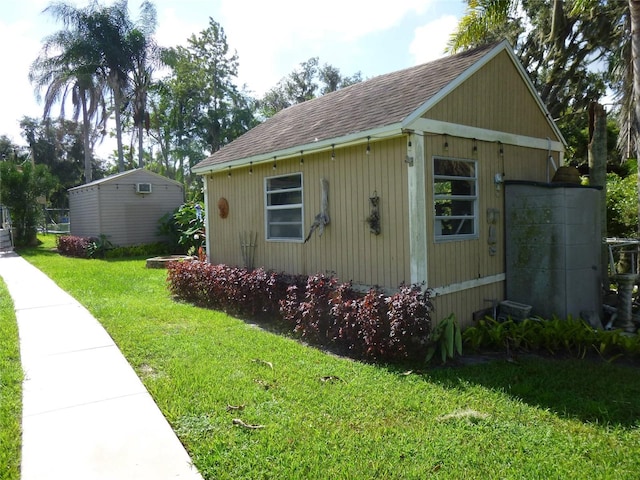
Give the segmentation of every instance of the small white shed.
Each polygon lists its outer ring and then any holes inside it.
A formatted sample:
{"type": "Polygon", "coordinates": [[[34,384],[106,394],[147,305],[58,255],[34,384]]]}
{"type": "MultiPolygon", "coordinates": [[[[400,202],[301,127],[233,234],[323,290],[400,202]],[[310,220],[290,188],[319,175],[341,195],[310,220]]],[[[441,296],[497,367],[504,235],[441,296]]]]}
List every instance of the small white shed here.
{"type": "Polygon", "coordinates": [[[129,246],[139,244],[151,243],[162,240],[158,233],[158,221],[164,215],[173,211],[184,202],[184,191],[181,183],[144,169],[134,169],[69,189],[70,223],[70,233],[75,236],[90,237],[97,237],[103,234],[116,246],[129,246]]]}

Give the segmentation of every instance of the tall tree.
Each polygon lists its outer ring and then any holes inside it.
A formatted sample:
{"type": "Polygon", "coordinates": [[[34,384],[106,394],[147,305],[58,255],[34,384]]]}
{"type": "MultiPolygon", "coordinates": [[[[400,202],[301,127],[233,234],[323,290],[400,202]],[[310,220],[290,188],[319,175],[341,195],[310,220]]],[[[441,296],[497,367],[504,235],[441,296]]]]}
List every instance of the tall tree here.
{"type": "Polygon", "coordinates": [[[161,82],[161,86],[154,90],[152,124],[156,140],[160,143],[162,155],[178,158],[177,177],[186,180],[187,186],[191,183],[189,169],[205,156],[207,152],[213,153],[256,124],[253,114],[252,99],[236,86],[238,60],[236,54],[229,51],[226,35],[223,28],[210,17],[208,28],[189,38],[186,46],[170,49],[164,53],[165,62],[171,69],[171,74],[161,82]]]}
{"type": "Polygon", "coordinates": [[[627,35],[624,29],[624,18],[627,8],[625,2],[600,0],[467,0],[467,10],[450,40],[448,50],[455,52],[495,40],[508,39],[528,72],[553,118],[558,118],[570,111],[586,111],[590,102],[599,100],[604,94],[607,79],[603,73],[595,72],[593,68],[599,61],[607,64],[612,54],[619,49],[627,35]]]}
{"type": "MultiPolygon", "coordinates": [[[[82,125],[70,120],[58,119],[54,120],[48,119],[43,120],[27,117],[23,117],[20,122],[23,137],[27,142],[33,161],[37,165],[45,165],[57,180],[57,184],[49,197],[49,205],[55,208],[68,208],[68,198],[67,189],[83,183],[84,146],[82,125]]],[[[92,178],[96,179],[105,176],[100,162],[95,159],[92,163],[92,178]]],[[[90,143],[95,142],[95,133],[90,143]]]]}
{"type": "MultiPolygon", "coordinates": [[[[118,171],[124,171],[124,159],[122,139],[122,113],[125,103],[125,91],[129,83],[129,75],[133,71],[137,51],[140,47],[139,34],[142,30],[138,28],[129,15],[127,0],[117,0],[108,6],[103,6],[93,0],[87,7],[81,8],[62,2],[52,3],[45,11],[62,22],[69,35],[82,41],[82,64],[87,72],[102,79],[108,86],[112,94],[118,156],[118,171]]],[[[150,2],[144,1],[141,8],[142,24],[156,17],[148,14],[155,9],[150,2]]]]}
{"type": "Polygon", "coordinates": [[[300,63],[299,67],[283,78],[259,100],[258,105],[261,115],[266,118],[273,116],[277,112],[295,104],[310,100],[319,95],[317,93],[320,89],[320,96],[362,81],[361,73],[357,72],[352,76],[342,76],[338,68],[326,63],[319,67],[319,57],[313,57],[304,62],[300,63]]]}
{"type": "Polygon", "coordinates": [[[143,2],[140,18],[136,26],[128,35],[127,41],[132,55],[132,62],[130,74],[128,94],[130,101],[133,124],[136,129],[138,141],[138,165],[141,169],[144,165],[143,135],[145,128],[149,132],[150,120],[147,103],[149,90],[152,84],[154,71],[162,64],[162,50],[155,41],[153,37],[156,26],[156,11],[154,5],[149,2],[143,2]]]}
{"type": "Polygon", "coordinates": [[[633,116],[631,117],[631,112],[629,108],[629,118],[633,119],[628,126],[630,132],[632,132],[635,139],[635,147],[636,159],[638,162],[638,175],[637,179],[638,191],[638,209],[639,229],[638,233],[640,234],[640,141],[638,137],[640,137],[640,0],[629,0],[630,21],[631,31],[631,44],[632,80],[632,92],[633,116]]]}
{"type": "Polygon", "coordinates": [[[78,31],[62,30],[45,38],[41,52],[30,68],[29,79],[36,87],[36,94],[39,99],[41,89],[45,88],[43,117],[48,119],[55,104],[60,104],[60,118],[65,117],[65,106],[70,98],[73,106],[73,118],[76,122],[81,115],[83,130],[84,152],[84,176],[86,184],[92,180],[92,155],[91,130],[103,127],[107,117],[102,85],[90,60],[97,55],[78,31]]]}

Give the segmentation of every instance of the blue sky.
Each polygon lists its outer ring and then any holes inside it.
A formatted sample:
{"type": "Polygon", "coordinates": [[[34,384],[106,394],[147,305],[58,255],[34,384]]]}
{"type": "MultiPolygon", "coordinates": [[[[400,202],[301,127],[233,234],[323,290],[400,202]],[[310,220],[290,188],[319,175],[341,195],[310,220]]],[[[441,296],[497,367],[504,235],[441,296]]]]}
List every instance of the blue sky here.
{"type": "MultiPolygon", "coordinates": [[[[244,85],[257,97],[273,86],[300,63],[314,56],[339,68],[345,76],[360,71],[365,78],[423,63],[442,56],[448,38],[464,11],[464,0],[327,0],[321,2],[301,2],[297,0],[155,0],[158,16],[157,41],[164,46],[184,45],[188,37],[205,29],[210,16],[224,28],[230,47],[237,52],[239,59],[238,86],[244,85]]],[[[50,4],[50,0],[21,0],[0,3],[0,63],[4,71],[0,74],[0,133],[9,136],[14,142],[22,143],[18,122],[23,115],[39,117],[43,111],[27,78],[30,63],[37,57],[43,37],[62,27],[41,11],[50,4]]],[[[140,1],[129,0],[129,8],[133,18],[137,17],[140,1]]],[[[87,1],[69,1],[79,7],[86,5],[87,1]]]]}

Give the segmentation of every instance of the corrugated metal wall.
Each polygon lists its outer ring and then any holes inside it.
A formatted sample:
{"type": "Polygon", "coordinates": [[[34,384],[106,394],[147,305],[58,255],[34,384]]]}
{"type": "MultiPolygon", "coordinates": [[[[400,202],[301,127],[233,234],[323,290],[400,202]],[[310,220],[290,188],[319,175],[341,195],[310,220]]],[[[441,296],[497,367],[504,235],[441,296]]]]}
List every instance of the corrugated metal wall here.
{"type": "Polygon", "coordinates": [[[182,187],[168,179],[164,180],[155,175],[151,175],[144,171],[137,171],[128,175],[83,188],[75,189],[69,192],[70,203],[71,231],[73,235],[96,237],[104,233],[115,246],[126,246],[153,242],[161,240],[157,233],[159,220],[165,213],[172,212],[184,202],[184,196],[182,187]],[[152,192],[148,194],[137,194],[136,183],[152,183],[152,192]]]}

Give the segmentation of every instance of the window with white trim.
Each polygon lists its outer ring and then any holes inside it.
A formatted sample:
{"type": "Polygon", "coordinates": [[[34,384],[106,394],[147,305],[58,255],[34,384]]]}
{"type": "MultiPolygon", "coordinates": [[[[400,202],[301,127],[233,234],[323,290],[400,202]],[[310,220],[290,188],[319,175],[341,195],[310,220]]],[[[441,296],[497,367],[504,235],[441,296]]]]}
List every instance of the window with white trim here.
{"type": "Polygon", "coordinates": [[[477,238],[477,170],[475,161],[435,157],[433,161],[434,183],[434,228],[436,240],[452,240],[477,238]]]}
{"type": "Polygon", "coordinates": [[[267,240],[294,241],[303,241],[303,185],[302,172],[290,175],[265,178],[265,211],[266,233],[267,240]]]}

